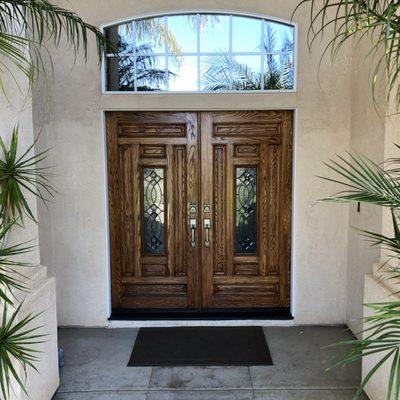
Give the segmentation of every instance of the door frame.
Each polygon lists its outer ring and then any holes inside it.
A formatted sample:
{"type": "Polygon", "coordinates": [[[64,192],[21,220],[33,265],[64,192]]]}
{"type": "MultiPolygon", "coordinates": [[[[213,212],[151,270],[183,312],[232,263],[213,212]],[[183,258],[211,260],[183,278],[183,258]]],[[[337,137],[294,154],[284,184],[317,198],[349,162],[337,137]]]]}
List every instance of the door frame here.
{"type": "Polygon", "coordinates": [[[136,108],[111,109],[103,108],[101,114],[101,122],[103,134],[104,179],[105,183],[104,199],[105,203],[106,233],[107,296],[109,321],[117,321],[176,320],[279,320],[291,320],[295,319],[296,307],[294,301],[296,290],[294,277],[296,269],[295,260],[295,253],[296,203],[296,169],[297,109],[293,107],[260,107],[248,109],[244,107],[226,107],[194,109],[186,108],[166,108],[148,107],[136,108]],[[133,310],[112,309],[112,288],[110,248],[110,227],[108,165],[106,112],[190,112],[197,113],[214,111],[292,111],[292,147],[291,151],[292,159],[292,166],[291,170],[292,176],[290,232],[290,265],[289,272],[290,276],[289,307],[248,309],[243,308],[239,310],[229,309],[216,309],[212,311],[195,312],[184,310],[167,309],[162,314],[143,310],[133,310]]]}

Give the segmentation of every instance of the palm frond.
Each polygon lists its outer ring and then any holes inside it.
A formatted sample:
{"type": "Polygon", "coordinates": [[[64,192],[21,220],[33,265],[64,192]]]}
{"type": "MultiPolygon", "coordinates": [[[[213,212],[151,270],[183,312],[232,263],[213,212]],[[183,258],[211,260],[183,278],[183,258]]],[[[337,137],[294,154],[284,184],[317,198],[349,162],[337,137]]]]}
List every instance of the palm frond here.
{"type": "Polygon", "coordinates": [[[24,214],[36,222],[34,214],[26,197],[26,193],[30,193],[46,202],[54,195],[54,191],[49,183],[49,174],[46,167],[42,167],[42,162],[46,159],[47,151],[33,154],[34,149],[37,139],[28,148],[23,154],[18,155],[18,145],[19,130],[18,126],[14,128],[8,148],[0,136],[0,146],[3,156],[0,160],[0,215],[13,219],[19,219],[23,221],[24,214]]]}
{"type": "Polygon", "coordinates": [[[366,385],[384,363],[389,363],[390,367],[390,374],[387,389],[387,399],[399,400],[400,394],[400,302],[386,302],[388,303],[367,304],[366,307],[373,311],[373,315],[363,319],[367,327],[363,332],[363,339],[348,340],[339,342],[332,345],[330,347],[344,346],[350,348],[342,354],[338,355],[339,360],[330,368],[347,365],[363,358],[371,356],[378,356],[378,361],[374,363],[372,367],[363,380],[354,398],[355,400],[360,398],[366,385]]]}
{"type": "Polygon", "coordinates": [[[371,85],[375,99],[375,89],[380,77],[386,75],[388,89],[387,93],[388,99],[393,92],[397,100],[397,107],[400,107],[400,62],[400,21],[398,17],[400,9],[400,2],[389,0],[326,0],[319,2],[312,0],[301,0],[295,10],[294,15],[300,7],[307,6],[310,10],[310,21],[308,33],[308,40],[310,48],[318,38],[322,39],[326,31],[332,36],[325,48],[324,55],[329,54],[334,58],[343,45],[353,38],[360,38],[368,36],[371,41],[371,47],[365,56],[371,58],[373,74],[371,85]],[[381,56],[382,46],[385,50],[381,56]]]}
{"type": "Polygon", "coordinates": [[[44,342],[45,335],[38,332],[42,327],[40,326],[31,326],[40,314],[30,314],[24,317],[20,317],[21,308],[23,304],[21,304],[9,315],[7,303],[4,301],[0,334],[0,391],[4,400],[6,400],[10,397],[11,381],[15,380],[16,384],[27,394],[24,382],[28,366],[37,371],[35,364],[39,359],[39,351],[35,349],[36,345],[44,342]]]}
{"type": "Polygon", "coordinates": [[[391,208],[395,208],[400,207],[400,182],[381,166],[375,163],[366,157],[356,154],[348,153],[348,160],[340,155],[337,160],[331,160],[326,164],[339,178],[319,177],[325,180],[337,183],[346,189],[336,194],[323,199],[324,201],[343,202],[355,201],[368,203],[391,208]]]}
{"type": "MultiPolygon", "coordinates": [[[[89,33],[95,38],[97,51],[100,62],[107,45],[111,47],[106,38],[96,27],[84,21],[75,13],[53,4],[46,0],[1,0],[0,5],[0,55],[17,67],[32,83],[37,75],[45,69],[45,63],[43,59],[43,50],[46,42],[50,41],[56,46],[60,45],[61,38],[65,37],[67,44],[73,47],[75,55],[81,50],[87,60],[89,45],[89,33]]],[[[2,61],[0,67],[4,71],[8,70],[7,63],[2,61]]],[[[0,87],[2,82],[0,77],[0,87]]]]}

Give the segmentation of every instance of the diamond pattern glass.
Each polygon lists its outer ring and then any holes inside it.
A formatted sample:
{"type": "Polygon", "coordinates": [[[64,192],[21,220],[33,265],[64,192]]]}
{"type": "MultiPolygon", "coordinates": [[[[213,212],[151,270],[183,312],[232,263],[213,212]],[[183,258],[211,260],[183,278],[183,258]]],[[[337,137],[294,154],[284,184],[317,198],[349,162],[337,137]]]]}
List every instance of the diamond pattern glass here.
{"type": "Polygon", "coordinates": [[[236,169],[236,252],[242,254],[253,254],[257,252],[257,168],[251,167],[241,167],[236,169]]]}
{"type": "Polygon", "coordinates": [[[144,168],[143,173],[143,225],[144,247],[144,254],[161,254],[165,252],[165,247],[164,243],[165,231],[164,216],[165,218],[164,208],[164,168],[144,168]]]}

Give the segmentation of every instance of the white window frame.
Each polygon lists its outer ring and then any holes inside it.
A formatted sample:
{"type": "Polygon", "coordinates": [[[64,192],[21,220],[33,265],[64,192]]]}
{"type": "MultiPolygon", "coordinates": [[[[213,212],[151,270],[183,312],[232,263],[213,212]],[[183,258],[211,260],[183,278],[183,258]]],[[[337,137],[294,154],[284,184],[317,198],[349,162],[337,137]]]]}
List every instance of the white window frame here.
{"type": "MultiPolygon", "coordinates": [[[[274,90],[261,88],[261,90],[238,90],[210,91],[200,90],[200,82],[199,80],[197,90],[179,91],[170,91],[168,86],[169,82],[167,80],[167,88],[163,91],[136,91],[137,82],[135,78],[135,91],[113,91],[107,90],[107,80],[106,59],[109,54],[103,54],[101,70],[102,85],[102,94],[109,95],[162,95],[162,96],[182,94],[201,94],[205,95],[230,94],[264,94],[268,93],[272,94],[287,93],[293,93],[297,92],[297,77],[298,63],[297,59],[298,51],[298,26],[296,22],[259,14],[244,13],[226,10],[222,11],[210,10],[184,10],[165,12],[158,14],[151,13],[133,17],[126,18],[100,25],[100,30],[105,33],[106,28],[113,26],[147,18],[157,18],[182,15],[193,14],[206,14],[225,15],[230,16],[229,22],[230,26],[229,49],[229,53],[225,53],[211,52],[213,53],[200,52],[200,32],[197,28],[197,52],[191,53],[183,51],[182,55],[187,56],[197,56],[197,76],[200,76],[200,56],[214,56],[220,54],[228,54],[232,56],[232,16],[247,17],[256,18],[262,20],[261,29],[261,34],[263,38],[266,21],[288,25],[292,27],[294,32],[293,55],[293,89],[274,90]]],[[[278,53],[280,52],[266,53],[263,48],[260,52],[234,52],[235,56],[261,55],[261,70],[263,71],[265,55],[272,54],[276,55],[283,54],[291,54],[292,52],[278,53]]],[[[168,56],[164,53],[152,53],[152,56],[166,56],[166,64],[165,66],[168,70],[168,56]]]]}

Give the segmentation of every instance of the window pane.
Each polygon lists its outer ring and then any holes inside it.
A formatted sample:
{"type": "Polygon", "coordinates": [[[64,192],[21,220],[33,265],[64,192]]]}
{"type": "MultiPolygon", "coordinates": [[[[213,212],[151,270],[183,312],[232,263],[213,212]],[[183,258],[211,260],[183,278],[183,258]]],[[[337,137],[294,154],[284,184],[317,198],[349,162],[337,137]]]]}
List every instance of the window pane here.
{"type": "Polygon", "coordinates": [[[264,88],[267,90],[289,90],[293,89],[294,85],[294,73],[293,54],[281,54],[279,55],[271,55],[265,56],[264,63],[264,88]]]}
{"type": "Polygon", "coordinates": [[[167,83],[169,74],[165,66],[165,56],[138,55],[136,59],[137,79],[137,91],[157,91],[166,90],[167,83]]]}
{"type": "Polygon", "coordinates": [[[248,167],[240,168],[236,168],[236,252],[248,254],[257,252],[257,168],[248,167]]]}
{"type": "Polygon", "coordinates": [[[261,20],[259,19],[243,17],[233,16],[232,19],[232,44],[234,52],[259,52],[261,48],[261,20]]]}
{"type": "Polygon", "coordinates": [[[183,56],[177,61],[173,57],[169,57],[169,66],[168,68],[170,72],[169,85],[169,91],[194,91],[198,90],[197,65],[197,57],[193,56],[183,56]]]}
{"type": "Polygon", "coordinates": [[[230,74],[232,62],[230,57],[227,53],[226,55],[214,56],[203,56],[200,58],[201,76],[201,90],[208,91],[225,91],[230,90],[230,74]]]}
{"type": "Polygon", "coordinates": [[[136,42],[136,49],[142,52],[165,53],[166,40],[167,34],[167,27],[164,18],[160,17],[161,18],[149,18],[138,20],[136,20],[134,24],[135,28],[136,42]]]}
{"type": "Polygon", "coordinates": [[[234,57],[232,73],[232,90],[261,90],[261,56],[237,56],[234,57]]]}
{"type": "Polygon", "coordinates": [[[164,230],[164,168],[144,168],[143,173],[143,218],[144,254],[157,254],[164,253],[165,249],[164,240],[165,235],[164,230]]]}
{"type": "Polygon", "coordinates": [[[116,53],[123,54],[132,53],[134,49],[134,38],[133,23],[127,23],[108,28],[106,31],[106,36],[110,43],[112,47],[108,46],[107,52],[110,53],[114,50],[116,53]]]}
{"type": "Polygon", "coordinates": [[[107,57],[107,84],[108,90],[113,91],[134,91],[134,57],[107,57]]]}
{"type": "Polygon", "coordinates": [[[200,52],[229,52],[229,16],[218,15],[208,14],[201,14],[200,17],[200,52]]]}
{"type": "Polygon", "coordinates": [[[174,16],[168,17],[168,37],[167,44],[170,52],[175,54],[179,54],[182,52],[197,52],[197,15],[184,15],[174,16]]]}
{"type": "Polygon", "coordinates": [[[266,52],[287,52],[293,51],[294,43],[294,28],[288,25],[267,21],[265,26],[264,33],[263,45],[266,52]]]}

